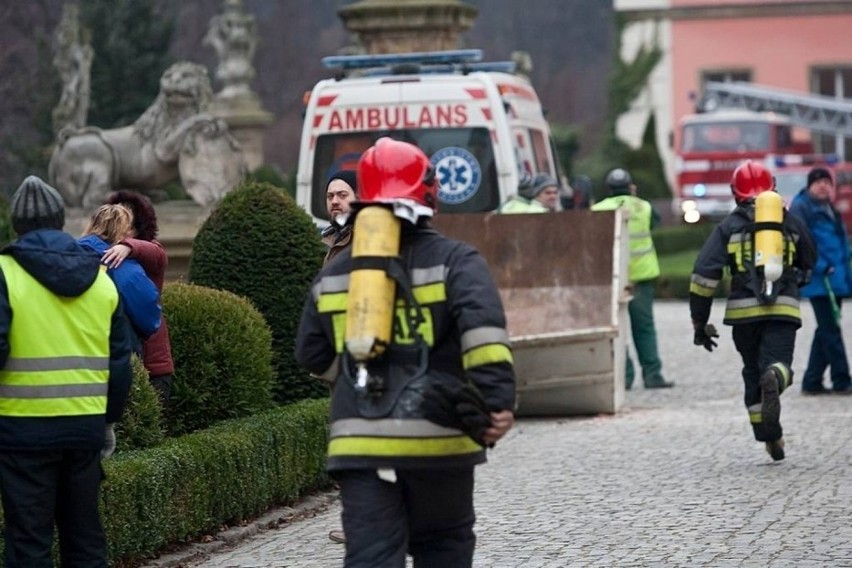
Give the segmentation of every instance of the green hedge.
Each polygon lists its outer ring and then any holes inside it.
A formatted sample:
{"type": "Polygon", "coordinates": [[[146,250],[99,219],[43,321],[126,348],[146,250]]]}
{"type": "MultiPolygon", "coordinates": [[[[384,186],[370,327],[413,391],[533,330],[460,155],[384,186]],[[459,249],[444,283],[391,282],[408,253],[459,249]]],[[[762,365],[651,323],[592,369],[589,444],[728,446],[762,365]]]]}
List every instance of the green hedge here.
{"type": "Polygon", "coordinates": [[[138,356],[133,356],[132,360],[133,372],[133,382],[125,411],[121,419],[116,425],[117,452],[154,447],[163,442],[164,434],[161,407],[156,391],[149,381],[149,376],[138,356]]]}
{"type": "Polygon", "coordinates": [[[230,292],[178,282],[167,285],[162,295],[163,310],[168,320],[171,345],[175,366],[174,380],[168,412],[167,429],[170,435],[177,435],[205,428],[218,421],[247,416],[272,408],[274,404],[273,396],[274,374],[271,332],[262,315],[247,299],[230,292]]]}
{"type": "Polygon", "coordinates": [[[652,230],[652,236],[657,254],[662,256],[687,251],[694,250],[696,254],[715,227],[715,224],[707,223],[699,223],[662,227],[652,230]]]}
{"type": "Polygon", "coordinates": [[[286,503],[309,491],[329,484],[325,471],[328,399],[305,401],[247,418],[222,422],[209,429],[170,440],[160,447],[120,454],[104,462],[106,476],[101,495],[102,513],[113,565],[122,565],[132,559],[151,556],[169,544],[175,544],[263,512],[273,505],[286,503]]]}
{"type": "Polygon", "coordinates": [[[277,374],[276,399],[279,403],[287,403],[306,398],[321,398],[327,396],[327,387],[318,381],[311,379],[294,358],[295,338],[304,302],[312,282],[321,267],[324,251],[317,228],[304,210],[288,195],[280,189],[269,184],[250,181],[242,184],[223,198],[200,228],[194,241],[188,278],[193,283],[233,292],[249,299],[261,312],[272,330],[273,346],[277,374]]]}

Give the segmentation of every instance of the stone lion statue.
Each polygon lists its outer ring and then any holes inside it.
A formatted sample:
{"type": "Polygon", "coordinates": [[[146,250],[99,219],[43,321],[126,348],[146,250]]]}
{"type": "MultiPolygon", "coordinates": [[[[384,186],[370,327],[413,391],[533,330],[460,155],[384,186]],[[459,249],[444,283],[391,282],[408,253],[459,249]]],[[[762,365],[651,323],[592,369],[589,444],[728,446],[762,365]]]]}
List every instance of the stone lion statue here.
{"type": "Polygon", "coordinates": [[[68,206],[92,207],[100,204],[111,191],[119,189],[151,190],[160,188],[168,182],[179,179],[188,193],[197,203],[205,205],[215,202],[242,180],[247,170],[240,146],[229,133],[225,122],[206,112],[213,95],[206,68],[190,62],[179,62],[168,68],[160,79],[160,91],[154,102],[133,125],[115,129],[86,128],[60,131],[49,165],[49,179],[62,194],[68,206]]]}

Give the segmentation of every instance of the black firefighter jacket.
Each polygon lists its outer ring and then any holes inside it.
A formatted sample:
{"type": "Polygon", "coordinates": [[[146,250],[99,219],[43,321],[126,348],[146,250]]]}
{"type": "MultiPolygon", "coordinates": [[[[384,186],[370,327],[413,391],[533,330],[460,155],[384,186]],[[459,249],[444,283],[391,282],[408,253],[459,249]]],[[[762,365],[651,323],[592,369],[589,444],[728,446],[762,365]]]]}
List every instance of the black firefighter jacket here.
{"type": "MultiPolygon", "coordinates": [[[[484,449],[459,430],[439,426],[423,418],[419,411],[418,396],[429,381],[454,382],[469,381],[479,389],[490,410],[515,410],[515,380],[504,312],[497,289],[484,259],[469,245],[449,239],[429,227],[403,228],[400,257],[409,279],[414,298],[422,308],[422,322],[416,327],[428,348],[428,370],[425,377],[410,382],[416,361],[388,362],[394,353],[414,344],[401,301],[400,286],[397,286],[397,302],[392,343],[388,356],[378,364],[391,368],[381,370],[391,381],[389,400],[375,406],[354,390],[352,377],[344,373],[345,363],[334,375],[328,469],[467,467],[486,461],[484,449]]],[[[296,343],[296,359],[312,373],[327,376],[344,351],[344,338],[352,250],[350,246],[324,268],[316,278],[304,307],[296,343]]]]}
{"type": "Polygon", "coordinates": [[[731,287],[723,323],[730,325],[769,320],[789,321],[800,324],[799,287],[805,275],[809,273],[815,263],[816,251],[808,229],[799,219],[785,212],[782,224],[785,244],[782,277],[774,284],[777,288],[777,298],[772,302],[761,301],[758,294],[760,283],[754,268],[754,203],[740,204],[717,226],[704,244],[695,263],[690,285],[690,308],[692,319],[700,325],[706,324],[709,319],[714,292],[722,278],[724,269],[728,267],[731,277],[731,287]]]}

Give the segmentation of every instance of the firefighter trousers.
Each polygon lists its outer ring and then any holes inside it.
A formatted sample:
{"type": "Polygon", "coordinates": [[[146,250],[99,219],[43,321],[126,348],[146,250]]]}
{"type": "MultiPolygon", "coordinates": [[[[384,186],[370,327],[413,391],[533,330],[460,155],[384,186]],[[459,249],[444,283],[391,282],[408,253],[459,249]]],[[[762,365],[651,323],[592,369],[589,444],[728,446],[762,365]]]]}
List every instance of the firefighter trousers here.
{"type": "Polygon", "coordinates": [[[742,375],[745,389],[744,404],[752,417],[751,421],[755,439],[764,442],[774,441],[782,436],[782,430],[779,423],[777,430],[766,426],[755,411],[761,406],[762,396],[760,382],[760,376],[773,366],[784,366],[790,380],[778,387],[780,391],[792,384],[792,371],[791,367],[798,324],[785,321],[761,321],[734,325],[732,333],[734,343],[743,361],[742,375]]]}
{"type": "Polygon", "coordinates": [[[471,568],[475,545],[473,527],[475,519],[473,501],[474,473],[471,467],[455,469],[396,470],[397,481],[391,482],[379,478],[376,470],[348,470],[331,472],[341,491],[343,529],[347,536],[344,568],[405,568],[407,554],[411,554],[414,568],[471,568]]]}

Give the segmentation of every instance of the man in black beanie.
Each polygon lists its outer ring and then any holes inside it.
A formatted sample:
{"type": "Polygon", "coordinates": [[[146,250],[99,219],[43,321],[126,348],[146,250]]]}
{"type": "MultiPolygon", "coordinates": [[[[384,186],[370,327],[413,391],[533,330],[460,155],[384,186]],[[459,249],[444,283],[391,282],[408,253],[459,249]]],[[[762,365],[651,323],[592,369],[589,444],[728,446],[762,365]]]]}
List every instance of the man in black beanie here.
{"type": "Polygon", "coordinates": [[[57,191],[34,175],[26,178],[11,199],[12,226],[20,238],[0,251],[0,485],[5,521],[5,566],[51,566],[54,525],[58,528],[60,559],[63,566],[107,568],[106,543],[98,508],[102,457],[109,457],[115,448],[114,424],[122,415],[131,383],[129,326],[114,285],[100,265],[98,256],[82,248],[72,236],[62,231],[65,216],[63,200],[57,191]]]}

